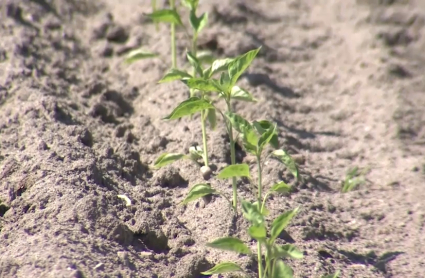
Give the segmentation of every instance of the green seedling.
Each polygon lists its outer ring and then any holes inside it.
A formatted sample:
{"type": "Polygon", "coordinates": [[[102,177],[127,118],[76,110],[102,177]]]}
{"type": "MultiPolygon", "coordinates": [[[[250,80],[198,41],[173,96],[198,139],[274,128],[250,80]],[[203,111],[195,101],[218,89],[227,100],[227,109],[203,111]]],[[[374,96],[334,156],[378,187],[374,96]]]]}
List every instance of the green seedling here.
{"type": "MultiPolygon", "coordinates": [[[[292,219],[298,212],[299,208],[286,212],[274,219],[269,229],[264,216],[258,209],[258,206],[242,199],[242,209],[244,217],[251,224],[247,232],[251,238],[255,240],[265,247],[265,254],[264,261],[259,252],[258,257],[258,278],[276,278],[280,277],[289,278],[293,278],[293,272],[292,268],[285,264],[282,259],[285,258],[299,259],[303,258],[303,253],[291,244],[281,245],[276,244],[276,239],[289,224],[292,219]]],[[[214,240],[206,245],[209,247],[226,251],[231,251],[241,255],[252,255],[251,249],[240,239],[232,237],[225,237],[214,240]]],[[[231,262],[222,262],[201,274],[205,275],[222,274],[232,272],[243,272],[243,269],[235,263],[231,262]]]]}
{"type": "Polygon", "coordinates": [[[359,186],[365,183],[365,179],[364,175],[368,172],[368,169],[364,169],[363,171],[359,173],[359,168],[357,167],[353,167],[355,168],[352,168],[347,172],[345,180],[343,181],[342,190],[343,193],[346,193],[356,189],[359,186]]]}
{"type": "MultiPolygon", "coordinates": [[[[216,128],[217,120],[216,116],[217,111],[223,116],[230,139],[231,164],[235,164],[235,144],[233,136],[232,123],[226,118],[222,112],[213,105],[212,93],[216,93],[220,99],[224,99],[227,107],[227,112],[232,112],[232,100],[254,102],[256,100],[250,93],[236,85],[239,78],[250,65],[261,48],[258,48],[232,59],[228,58],[224,59],[219,59],[213,62],[210,67],[204,69],[202,64],[192,53],[188,52],[187,57],[195,72],[191,74],[179,69],[172,69],[158,82],[161,83],[179,80],[187,85],[191,92],[199,92],[198,96],[193,96],[179,104],[170,115],[167,119],[173,119],[182,112],[186,115],[192,115],[196,112],[201,112],[201,123],[203,143],[203,148],[204,170],[210,173],[209,166],[206,127],[206,121],[208,121],[212,129],[216,128]],[[213,76],[220,74],[220,79],[215,79],[213,76]]],[[[233,204],[234,208],[237,208],[236,187],[236,178],[232,178],[232,184],[234,193],[233,204]]]]}
{"type": "MultiPolygon", "coordinates": [[[[269,215],[265,205],[268,196],[274,193],[287,193],[291,191],[291,187],[282,181],[272,186],[270,191],[266,194],[264,198],[262,196],[263,189],[262,178],[263,165],[262,160],[263,152],[266,146],[269,145],[276,149],[278,148],[278,135],[275,124],[265,120],[250,123],[238,114],[228,112],[226,115],[233,127],[239,134],[244,149],[256,157],[258,174],[257,195],[257,200],[255,203],[259,212],[263,215],[269,215]]],[[[278,158],[292,173],[298,179],[299,175],[297,166],[293,159],[283,149],[279,149],[272,152],[272,155],[278,158]]],[[[261,261],[262,251],[262,242],[258,240],[258,260],[261,261]]],[[[262,269],[259,267],[259,277],[262,277],[262,269]]]]}

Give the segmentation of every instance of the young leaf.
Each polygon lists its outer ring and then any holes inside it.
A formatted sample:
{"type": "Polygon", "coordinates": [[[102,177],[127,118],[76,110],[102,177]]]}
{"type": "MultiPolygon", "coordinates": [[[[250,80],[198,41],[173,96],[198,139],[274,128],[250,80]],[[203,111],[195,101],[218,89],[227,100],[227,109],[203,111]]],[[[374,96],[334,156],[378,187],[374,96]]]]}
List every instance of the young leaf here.
{"type": "Polygon", "coordinates": [[[236,264],[232,262],[223,262],[204,272],[201,272],[202,275],[207,275],[220,274],[232,272],[243,271],[241,267],[236,264]]]}
{"type": "Polygon", "coordinates": [[[266,237],[267,236],[266,229],[264,225],[264,224],[260,225],[254,225],[249,228],[248,232],[251,237],[259,241],[263,241],[266,237]]]}
{"type": "Polygon", "coordinates": [[[154,164],[155,169],[156,168],[160,168],[172,163],[185,157],[185,155],[176,153],[165,153],[160,156],[157,159],[154,164]]]}
{"type": "Polygon", "coordinates": [[[273,246],[272,253],[272,257],[271,259],[283,258],[287,258],[287,257],[295,259],[301,259],[303,258],[303,254],[298,248],[291,244],[285,244],[287,245],[273,246]]]}
{"type": "Polygon", "coordinates": [[[231,98],[237,100],[245,101],[250,102],[256,102],[257,100],[247,91],[243,89],[238,86],[233,86],[231,92],[231,98]]]}
{"type": "Polygon", "coordinates": [[[230,58],[225,58],[223,59],[218,59],[213,62],[210,68],[209,68],[204,71],[204,75],[206,78],[210,78],[211,77],[215,74],[222,71],[227,71],[229,64],[234,60],[230,58]]]}
{"type": "Polygon", "coordinates": [[[187,196],[182,203],[182,204],[186,204],[190,202],[200,198],[207,195],[216,193],[216,191],[208,184],[198,184],[194,186],[193,186],[189,192],[187,196]]]}
{"type": "Polygon", "coordinates": [[[225,93],[226,97],[227,98],[231,97],[230,96],[228,92],[229,89],[231,85],[230,82],[230,78],[227,72],[222,72],[220,76],[220,78],[219,82],[221,90],[225,93]]]}
{"type": "Polygon", "coordinates": [[[183,0],[182,3],[184,5],[190,9],[191,10],[196,10],[198,6],[199,2],[199,0],[183,0]]]}
{"type": "Polygon", "coordinates": [[[176,69],[171,69],[162,79],[157,82],[159,83],[163,83],[177,80],[188,79],[192,77],[191,75],[186,72],[176,69]]]}
{"type": "MultiPolygon", "coordinates": [[[[255,121],[254,120],[253,125],[260,135],[261,134],[262,134],[274,126],[276,125],[272,123],[269,121],[265,120],[261,120],[259,121],[255,121]]],[[[275,134],[270,141],[270,145],[274,148],[277,149],[279,146],[278,140],[278,136],[277,129],[275,130],[275,134]]]]}
{"type": "Polygon", "coordinates": [[[289,193],[291,190],[291,186],[282,181],[278,183],[273,185],[271,189],[272,192],[285,193],[289,193]]]}
{"type": "MultiPolygon", "coordinates": [[[[198,51],[197,54],[197,58],[200,63],[203,64],[203,63],[208,64],[212,64],[214,60],[214,57],[211,51],[206,50],[204,51],[198,51]]],[[[205,70],[203,75],[204,77],[205,75],[205,70]]],[[[208,78],[210,77],[205,77],[208,78]]]]}
{"type": "Polygon", "coordinates": [[[250,173],[249,166],[246,164],[233,164],[235,165],[230,165],[226,167],[219,173],[218,178],[221,179],[226,179],[236,177],[246,177],[250,178],[250,173]]]}
{"type": "Polygon", "coordinates": [[[294,216],[298,213],[299,209],[300,208],[295,208],[295,209],[284,213],[277,217],[273,222],[271,228],[271,236],[270,241],[273,242],[281,233],[288,225],[294,216]]]}
{"type": "Polygon", "coordinates": [[[222,250],[231,251],[235,252],[239,254],[251,254],[250,250],[240,239],[231,237],[224,237],[226,238],[221,238],[207,244],[207,246],[213,248],[222,250]]]}
{"type": "Polygon", "coordinates": [[[340,276],[340,272],[339,269],[336,273],[322,276],[322,278],[339,278],[340,276]]]}
{"type": "Polygon", "coordinates": [[[259,140],[257,135],[253,129],[246,129],[242,137],[245,150],[252,154],[257,155],[258,150],[257,148],[258,140],[259,140]]]}
{"type": "Polygon", "coordinates": [[[281,260],[277,260],[275,265],[275,269],[274,273],[273,278],[293,278],[293,271],[291,267],[287,265],[281,260]]]}
{"type": "Polygon", "coordinates": [[[130,51],[125,60],[125,61],[126,64],[130,64],[140,60],[150,58],[157,57],[158,55],[159,54],[148,52],[147,52],[141,49],[136,49],[138,50],[134,50],[130,51]]]}
{"type": "Polygon", "coordinates": [[[202,76],[203,78],[203,71],[200,64],[199,60],[190,52],[187,52],[187,58],[189,62],[194,68],[201,78],[202,76]]]}
{"type": "Polygon", "coordinates": [[[243,214],[246,219],[255,225],[262,225],[264,222],[264,217],[258,210],[257,204],[256,203],[252,204],[251,203],[244,200],[241,200],[243,214]]]}
{"type": "Polygon", "coordinates": [[[199,34],[201,31],[206,25],[208,21],[208,13],[206,13],[202,14],[199,18],[196,16],[195,10],[192,10],[190,13],[190,18],[189,18],[191,26],[195,31],[196,34],[199,34]]]}
{"type": "Polygon", "coordinates": [[[171,114],[164,118],[165,120],[169,120],[176,119],[186,116],[191,115],[197,112],[208,109],[212,109],[215,107],[207,101],[203,99],[201,99],[197,97],[192,97],[187,100],[181,103],[173,110],[171,114]]]}
{"type": "Polygon", "coordinates": [[[254,50],[252,50],[244,54],[237,57],[229,64],[228,69],[229,74],[231,82],[232,85],[236,84],[239,78],[250,65],[254,59],[257,55],[261,48],[261,47],[254,50]]]}
{"type": "Polygon", "coordinates": [[[198,90],[206,92],[220,92],[221,90],[213,80],[208,80],[200,78],[192,78],[185,81],[186,84],[189,88],[198,90]]]}
{"type": "Polygon", "coordinates": [[[183,25],[183,24],[179,15],[176,10],[168,9],[164,9],[162,10],[157,10],[150,14],[146,14],[146,16],[150,18],[156,22],[160,22],[173,23],[177,25],[183,25]]]}
{"type": "Polygon", "coordinates": [[[299,175],[298,168],[295,162],[292,158],[285,150],[281,149],[282,150],[277,150],[273,152],[273,156],[277,157],[289,170],[297,179],[299,179],[299,175]]]}
{"type": "Polygon", "coordinates": [[[208,115],[207,115],[210,126],[212,130],[215,130],[217,122],[216,114],[216,110],[214,109],[208,109],[208,115]]]}
{"type": "Polygon", "coordinates": [[[264,146],[268,144],[275,134],[276,128],[276,126],[274,125],[261,135],[261,136],[258,141],[257,146],[259,150],[261,150],[265,147],[264,146]]]}
{"type": "Polygon", "coordinates": [[[232,125],[234,129],[240,133],[244,134],[246,131],[247,130],[252,129],[252,127],[250,123],[241,116],[235,113],[226,112],[225,115],[228,118],[232,125]]]}

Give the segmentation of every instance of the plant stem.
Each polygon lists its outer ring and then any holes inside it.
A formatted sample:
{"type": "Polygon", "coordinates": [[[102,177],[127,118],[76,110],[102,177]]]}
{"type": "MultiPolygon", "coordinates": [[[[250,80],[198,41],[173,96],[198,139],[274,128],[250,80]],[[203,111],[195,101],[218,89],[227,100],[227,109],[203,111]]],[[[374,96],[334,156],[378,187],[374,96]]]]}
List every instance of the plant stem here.
{"type": "Polygon", "coordinates": [[[201,112],[201,120],[202,132],[203,140],[204,164],[207,167],[209,167],[208,151],[207,146],[206,127],[205,126],[205,113],[208,113],[208,110],[204,110],[202,111],[201,112]]]}
{"type": "Polygon", "coordinates": [[[268,192],[264,198],[262,203],[260,212],[263,212],[265,205],[265,203],[267,199],[270,194],[270,191],[269,194],[268,192]]]}
{"type": "Polygon", "coordinates": [[[261,213],[262,206],[261,204],[262,194],[262,171],[261,158],[261,154],[259,154],[258,156],[257,154],[257,159],[258,177],[258,197],[257,195],[258,203],[258,209],[261,213]]]}
{"type": "MultiPolygon", "coordinates": [[[[176,46],[175,29],[175,25],[173,22],[171,25],[171,43],[172,61],[172,68],[177,68],[176,51],[176,46]]],[[[170,0],[170,7],[171,9],[175,9],[175,2],[174,0],[170,0]]]]}
{"type": "MultiPolygon", "coordinates": [[[[262,190],[262,172],[261,157],[261,153],[257,154],[257,158],[258,178],[258,189],[257,204],[259,212],[262,213],[262,206],[261,202],[262,190]]],[[[261,278],[263,274],[262,263],[262,249],[261,242],[259,241],[257,242],[258,256],[258,261],[259,277],[261,278]]]]}
{"type": "MultiPolygon", "coordinates": [[[[229,120],[229,128],[228,128],[230,144],[231,159],[231,163],[233,166],[236,162],[235,151],[235,144],[233,136],[233,131],[231,122],[229,120]]],[[[237,211],[237,190],[236,177],[232,178],[233,198],[233,205],[236,211],[237,211]]],[[[232,113],[231,104],[230,105],[230,100],[229,98],[226,102],[227,104],[228,112],[231,113],[232,113]]]]}
{"type": "MultiPolygon", "coordinates": [[[[153,12],[155,12],[157,9],[156,0],[151,0],[151,3],[153,12]]],[[[158,33],[159,27],[158,22],[155,22],[155,28],[158,33]]]]}
{"type": "Polygon", "coordinates": [[[257,252],[258,268],[258,274],[259,276],[257,277],[261,278],[263,277],[263,273],[262,260],[262,255],[261,244],[258,240],[257,245],[257,252]]]}

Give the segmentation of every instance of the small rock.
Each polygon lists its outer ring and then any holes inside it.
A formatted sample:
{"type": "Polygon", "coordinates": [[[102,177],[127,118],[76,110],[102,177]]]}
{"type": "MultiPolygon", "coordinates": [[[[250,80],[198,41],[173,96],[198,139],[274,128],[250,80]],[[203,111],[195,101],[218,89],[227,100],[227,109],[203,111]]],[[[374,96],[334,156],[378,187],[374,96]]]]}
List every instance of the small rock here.
{"type": "Polygon", "coordinates": [[[204,179],[207,180],[209,179],[212,173],[212,171],[210,167],[206,166],[202,166],[200,169],[201,172],[204,179]]]}
{"type": "Polygon", "coordinates": [[[129,36],[127,32],[122,26],[117,25],[109,28],[108,29],[106,35],[107,40],[111,42],[120,43],[126,42],[129,36]]]}
{"type": "Polygon", "coordinates": [[[103,270],[104,268],[104,264],[103,263],[99,263],[93,268],[96,270],[103,270]]]}
{"type": "Polygon", "coordinates": [[[149,258],[153,258],[153,254],[152,252],[142,251],[141,253],[140,251],[140,256],[149,258]]]}

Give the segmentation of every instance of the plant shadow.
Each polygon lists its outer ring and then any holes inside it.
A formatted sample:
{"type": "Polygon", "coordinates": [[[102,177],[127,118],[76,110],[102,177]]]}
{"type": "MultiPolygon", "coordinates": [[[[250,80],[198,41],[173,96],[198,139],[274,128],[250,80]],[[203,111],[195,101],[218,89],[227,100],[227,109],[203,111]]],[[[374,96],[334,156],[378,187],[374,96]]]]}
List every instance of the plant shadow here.
{"type": "Polygon", "coordinates": [[[267,74],[259,73],[246,73],[242,76],[246,78],[251,86],[256,87],[263,85],[275,92],[286,98],[298,98],[301,96],[300,95],[294,92],[291,88],[284,86],[279,85],[270,78],[267,74]]]}
{"type": "Polygon", "coordinates": [[[405,253],[398,251],[390,252],[386,252],[380,256],[379,256],[373,251],[366,254],[360,254],[355,252],[342,250],[337,251],[344,256],[349,261],[354,264],[372,265],[378,270],[385,274],[387,273],[386,267],[387,263],[397,258],[400,255],[405,253]]]}

